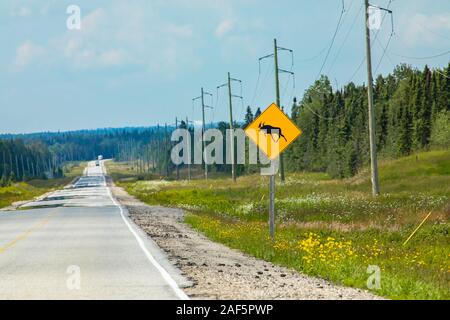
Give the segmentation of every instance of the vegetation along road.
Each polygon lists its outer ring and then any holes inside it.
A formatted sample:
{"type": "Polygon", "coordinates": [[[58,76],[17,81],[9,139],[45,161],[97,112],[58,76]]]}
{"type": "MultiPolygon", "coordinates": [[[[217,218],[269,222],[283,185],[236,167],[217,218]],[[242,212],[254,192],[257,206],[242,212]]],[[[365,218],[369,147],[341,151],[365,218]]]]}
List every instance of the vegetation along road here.
{"type": "Polygon", "coordinates": [[[303,173],[290,174],[285,184],[278,186],[276,242],[272,243],[268,237],[267,226],[267,179],[257,175],[240,177],[236,185],[230,179],[217,177],[214,181],[197,180],[193,181],[137,181],[138,173],[125,163],[109,163],[109,168],[118,185],[147,204],[180,208],[185,212],[184,222],[211,239],[254,257],[343,285],[367,289],[368,265],[377,265],[381,271],[381,287],[371,292],[389,298],[449,299],[448,283],[450,271],[449,260],[450,245],[448,241],[450,205],[450,151],[431,151],[381,163],[381,179],[384,193],[377,198],[371,198],[369,174],[365,171],[351,178],[342,180],[331,179],[324,173],[303,173]],[[403,243],[428,212],[432,213],[429,219],[407,244],[403,243]]]}

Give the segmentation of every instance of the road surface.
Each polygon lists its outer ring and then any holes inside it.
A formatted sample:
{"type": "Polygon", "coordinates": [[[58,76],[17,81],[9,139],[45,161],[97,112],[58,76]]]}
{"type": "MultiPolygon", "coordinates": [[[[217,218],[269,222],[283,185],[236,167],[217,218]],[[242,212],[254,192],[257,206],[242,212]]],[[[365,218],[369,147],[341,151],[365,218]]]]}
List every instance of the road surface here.
{"type": "Polygon", "coordinates": [[[52,193],[42,200],[25,204],[24,210],[0,212],[0,299],[186,299],[187,297],[178,285],[187,284],[179,272],[170,264],[160,249],[128,219],[127,212],[118,205],[105,181],[103,161],[99,167],[93,161],[88,166],[83,176],[70,188],[52,193]]]}

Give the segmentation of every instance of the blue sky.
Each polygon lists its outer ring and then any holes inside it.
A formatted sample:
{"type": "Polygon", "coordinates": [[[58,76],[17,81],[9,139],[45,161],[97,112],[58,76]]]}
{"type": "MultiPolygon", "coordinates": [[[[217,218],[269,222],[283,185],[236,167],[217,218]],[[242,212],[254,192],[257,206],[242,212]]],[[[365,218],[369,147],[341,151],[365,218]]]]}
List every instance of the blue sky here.
{"type": "MultiPolygon", "coordinates": [[[[294,49],[296,81],[295,90],[292,80],[283,75],[281,81],[282,101],[287,105],[292,96],[301,97],[304,91],[316,78],[323,62],[341,11],[341,0],[282,0],[278,1],[250,0],[139,0],[124,1],[114,0],[1,0],[0,5],[0,36],[3,42],[0,52],[0,131],[9,133],[66,130],[105,127],[142,126],[175,122],[175,117],[201,120],[200,105],[192,106],[192,98],[199,95],[201,86],[215,95],[217,86],[225,82],[228,70],[235,77],[243,80],[244,104],[264,108],[274,101],[273,61],[267,60],[262,64],[259,85],[255,91],[258,75],[258,57],[271,53],[273,49],[273,37],[277,38],[280,46],[294,49]],[[67,30],[67,7],[73,3],[81,8],[81,30],[67,30]]],[[[397,63],[407,62],[421,69],[426,63],[432,67],[446,66],[450,59],[449,55],[433,59],[408,59],[397,56],[422,57],[430,56],[450,50],[450,0],[394,0],[390,6],[394,13],[395,34],[377,73],[389,73],[397,63]]],[[[341,86],[350,80],[365,54],[362,4],[363,0],[346,0],[342,23],[323,72],[329,76],[334,86],[341,86]]],[[[210,103],[217,108],[207,111],[207,122],[227,119],[226,91],[222,91],[210,103]]],[[[391,31],[390,19],[386,19],[373,46],[373,62],[375,70],[391,31]]],[[[291,62],[289,54],[280,53],[280,67],[290,70],[291,62]]],[[[357,83],[365,82],[365,66],[351,79],[357,83]]],[[[244,110],[240,101],[236,101],[234,113],[238,119],[242,119],[244,110]]],[[[389,0],[373,0],[372,4],[387,6],[389,0]]],[[[234,86],[235,93],[240,94],[240,86],[234,86]]]]}

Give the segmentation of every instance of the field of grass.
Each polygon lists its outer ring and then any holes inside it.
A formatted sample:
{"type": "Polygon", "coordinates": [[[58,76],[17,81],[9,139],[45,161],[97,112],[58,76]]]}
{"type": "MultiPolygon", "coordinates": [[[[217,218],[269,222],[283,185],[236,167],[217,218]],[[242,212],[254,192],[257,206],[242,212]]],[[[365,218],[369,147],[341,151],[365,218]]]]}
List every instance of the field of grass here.
{"type": "Polygon", "coordinates": [[[148,180],[153,179],[156,177],[150,173],[140,173],[137,168],[133,167],[133,165],[128,163],[123,163],[110,161],[106,161],[105,163],[108,170],[109,175],[112,177],[114,181],[129,182],[134,182],[140,180],[148,180]]]}
{"type": "Polygon", "coordinates": [[[228,178],[217,178],[213,180],[175,181],[119,181],[129,192],[147,203],[185,208],[188,213],[186,222],[212,239],[256,257],[282,265],[294,268],[308,274],[321,277],[340,284],[367,289],[368,265],[377,265],[381,271],[381,288],[371,290],[376,294],[395,299],[450,299],[450,243],[449,239],[450,195],[450,151],[430,151],[392,161],[381,161],[380,166],[380,181],[383,194],[375,199],[371,195],[371,187],[367,171],[347,180],[333,180],[323,173],[289,173],[285,184],[277,183],[276,200],[276,239],[273,243],[268,236],[268,178],[256,175],[240,177],[236,185],[228,178]],[[429,212],[433,214],[407,245],[402,245],[410,234],[429,212]]]}
{"type": "Polygon", "coordinates": [[[0,208],[6,207],[17,201],[23,201],[32,199],[48,192],[62,187],[68,184],[76,177],[82,174],[85,164],[69,164],[64,168],[65,174],[65,178],[49,179],[45,180],[37,179],[24,182],[13,183],[11,186],[5,187],[0,187],[0,208]]]}

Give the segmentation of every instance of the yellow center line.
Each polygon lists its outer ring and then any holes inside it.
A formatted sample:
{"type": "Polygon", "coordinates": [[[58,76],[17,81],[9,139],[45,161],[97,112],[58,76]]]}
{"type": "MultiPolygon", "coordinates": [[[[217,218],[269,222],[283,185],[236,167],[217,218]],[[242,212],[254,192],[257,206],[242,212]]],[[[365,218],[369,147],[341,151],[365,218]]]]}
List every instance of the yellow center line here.
{"type": "Polygon", "coordinates": [[[3,253],[12,247],[20,241],[25,239],[28,238],[31,233],[42,228],[43,227],[48,223],[50,219],[54,214],[55,213],[53,213],[43,220],[41,220],[21,234],[16,238],[5,245],[0,247],[0,254],[3,253]]]}

